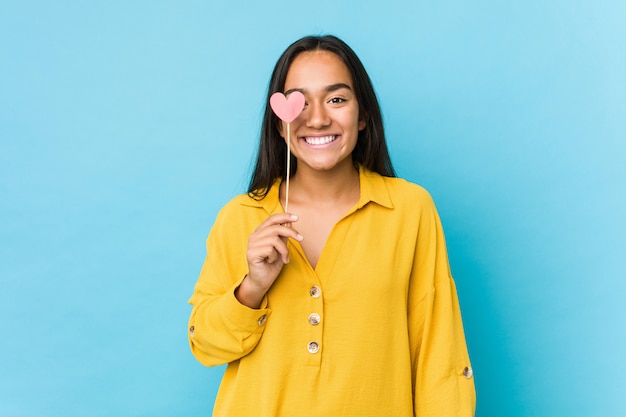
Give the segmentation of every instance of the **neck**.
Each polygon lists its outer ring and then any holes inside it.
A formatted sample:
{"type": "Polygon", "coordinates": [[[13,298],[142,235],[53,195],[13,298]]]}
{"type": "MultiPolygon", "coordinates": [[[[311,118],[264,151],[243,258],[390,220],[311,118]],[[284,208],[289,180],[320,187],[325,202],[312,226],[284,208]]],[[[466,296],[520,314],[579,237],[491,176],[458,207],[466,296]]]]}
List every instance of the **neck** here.
{"type": "Polygon", "coordinates": [[[296,202],[307,204],[317,204],[336,203],[345,200],[352,200],[359,195],[359,173],[350,160],[349,163],[340,165],[334,169],[327,171],[321,171],[313,170],[307,167],[298,166],[297,172],[290,180],[290,200],[296,202]]]}

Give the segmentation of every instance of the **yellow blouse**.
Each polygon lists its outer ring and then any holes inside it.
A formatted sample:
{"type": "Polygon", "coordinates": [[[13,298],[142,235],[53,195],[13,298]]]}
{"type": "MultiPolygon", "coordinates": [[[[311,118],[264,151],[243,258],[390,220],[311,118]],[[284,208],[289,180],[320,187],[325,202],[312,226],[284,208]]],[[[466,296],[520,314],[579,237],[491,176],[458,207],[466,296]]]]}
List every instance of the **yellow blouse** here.
{"type": "Polygon", "coordinates": [[[221,210],[207,240],[207,256],[190,303],[193,307],[189,324],[189,340],[193,354],[202,364],[210,366],[228,363],[215,403],[214,416],[245,417],[309,416],[348,417],[474,416],[475,390],[455,286],[450,273],[442,228],[432,198],[423,188],[401,179],[384,177],[360,168],[360,200],[332,229],[315,270],[310,266],[299,243],[289,239],[290,260],[266,296],[260,309],[251,309],[237,302],[233,292],[247,273],[246,250],[249,235],[271,214],[282,212],[278,197],[278,181],[263,200],[257,201],[245,195],[237,196],[221,210]]]}

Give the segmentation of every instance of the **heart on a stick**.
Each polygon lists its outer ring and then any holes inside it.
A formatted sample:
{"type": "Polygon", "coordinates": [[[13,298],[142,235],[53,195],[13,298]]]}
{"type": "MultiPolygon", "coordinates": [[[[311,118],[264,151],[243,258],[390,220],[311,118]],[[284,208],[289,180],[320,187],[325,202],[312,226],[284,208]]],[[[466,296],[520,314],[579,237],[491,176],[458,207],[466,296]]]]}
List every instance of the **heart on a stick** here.
{"type": "Polygon", "coordinates": [[[305,98],[303,94],[298,91],[294,91],[287,97],[283,94],[279,92],[274,93],[270,98],[270,105],[275,114],[283,121],[286,123],[290,123],[297,118],[304,108],[305,102],[305,98]]]}

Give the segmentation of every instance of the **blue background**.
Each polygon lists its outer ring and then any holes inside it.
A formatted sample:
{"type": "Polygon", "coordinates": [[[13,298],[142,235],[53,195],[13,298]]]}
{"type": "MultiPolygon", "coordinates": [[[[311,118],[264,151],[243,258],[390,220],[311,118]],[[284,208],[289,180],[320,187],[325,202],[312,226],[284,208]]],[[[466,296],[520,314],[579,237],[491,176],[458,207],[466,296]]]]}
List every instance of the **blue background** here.
{"type": "Polygon", "coordinates": [[[203,2],[129,1],[89,2],[0,1],[0,416],[209,416],[223,368],[205,369],[191,357],[186,338],[187,304],[204,258],[204,242],[219,208],[234,195],[245,190],[256,145],[267,83],[274,62],[289,43],[306,34],[337,33],[360,55],[373,80],[382,105],[393,160],[400,175],[427,188],[435,198],[446,230],[451,266],[458,286],[478,393],[477,416],[626,416],[626,326],[626,162],[626,3],[620,0],[544,1],[380,1],[254,2],[216,0],[203,2]]]}

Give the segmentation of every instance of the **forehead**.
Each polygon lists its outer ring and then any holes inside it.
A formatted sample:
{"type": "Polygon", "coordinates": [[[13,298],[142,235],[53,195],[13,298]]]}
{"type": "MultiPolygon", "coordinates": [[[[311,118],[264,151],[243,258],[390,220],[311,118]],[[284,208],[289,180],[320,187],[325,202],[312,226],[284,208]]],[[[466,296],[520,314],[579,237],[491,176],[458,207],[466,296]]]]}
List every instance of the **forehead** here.
{"type": "Polygon", "coordinates": [[[322,50],[310,51],[299,54],[292,63],[287,73],[284,90],[294,89],[313,90],[340,83],[348,84],[352,89],[353,85],[352,76],[344,62],[335,54],[331,52],[322,50]]]}

